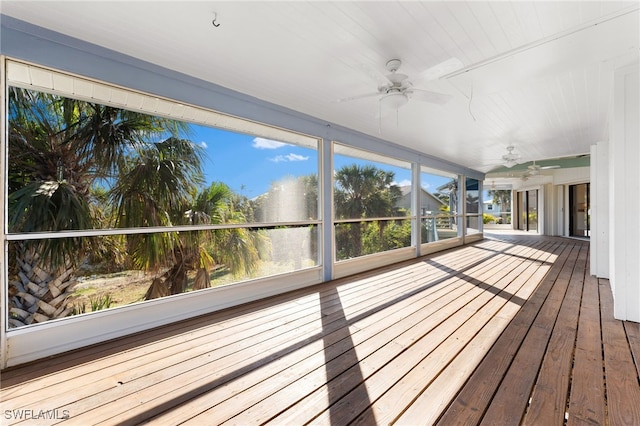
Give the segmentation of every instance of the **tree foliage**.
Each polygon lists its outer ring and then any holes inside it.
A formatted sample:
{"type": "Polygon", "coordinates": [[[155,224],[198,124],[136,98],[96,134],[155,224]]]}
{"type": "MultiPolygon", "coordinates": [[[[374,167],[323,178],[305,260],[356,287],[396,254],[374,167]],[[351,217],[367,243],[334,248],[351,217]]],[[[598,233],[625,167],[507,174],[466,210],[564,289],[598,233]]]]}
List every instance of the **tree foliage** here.
{"type": "MultiPolygon", "coordinates": [[[[402,195],[398,186],[393,183],[395,176],[393,172],[380,169],[372,165],[362,165],[352,164],[343,167],[335,172],[335,184],[334,194],[335,202],[335,215],[337,219],[351,219],[385,217],[390,217],[398,215],[397,204],[402,195]]],[[[367,232],[367,228],[375,224],[366,222],[343,223],[336,227],[336,237],[337,259],[345,259],[370,253],[376,247],[382,247],[381,243],[377,245],[370,240],[366,248],[363,244],[363,232],[367,232]]],[[[384,223],[376,224],[379,242],[383,240],[385,227],[384,223]]],[[[374,252],[380,251],[376,248],[374,252]]]]}
{"type": "MultiPolygon", "coordinates": [[[[246,223],[246,217],[233,206],[248,202],[239,198],[225,185],[219,182],[202,189],[204,150],[188,139],[189,125],[182,122],[46,93],[12,87],[9,91],[8,221],[10,232],[49,232],[112,228],[124,229],[193,224],[246,223]]],[[[213,231],[127,233],[117,236],[52,238],[25,241],[21,250],[38,253],[41,266],[54,271],[59,265],[77,264],[89,258],[97,262],[101,256],[122,262],[129,258],[131,266],[152,271],[166,271],[155,283],[155,295],[175,294],[186,290],[186,271],[195,270],[203,286],[208,284],[208,268],[214,264],[227,263],[233,272],[255,269],[258,255],[258,238],[247,230],[237,228],[213,231]]]]}
{"type": "Polygon", "coordinates": [[[501,206],[501,211],[507,211],[505,212],[511,211],[511,190],[498,190],[494,189],[488,191],[488,195],[492,198],[492,203],[501,206]]]}

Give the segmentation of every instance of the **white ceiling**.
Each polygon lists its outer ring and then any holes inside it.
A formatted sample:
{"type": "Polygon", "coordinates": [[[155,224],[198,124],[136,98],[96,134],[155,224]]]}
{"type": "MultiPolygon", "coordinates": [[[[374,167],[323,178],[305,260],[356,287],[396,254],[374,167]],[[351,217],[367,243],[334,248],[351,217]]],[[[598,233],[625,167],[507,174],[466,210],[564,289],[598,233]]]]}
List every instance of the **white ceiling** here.
{"type": "Polygon", "coordinates": [[[427,2],[409,1],[379,2],[296,2],[189,2],[1,1],[1,13],[127,54],[255,97],[418,150],[483,172],[494,168],[511,143],[524,162],[588,153],[590,144],[607,139],[613,68],[638,61],[640,42],[640,3],[607,1],[531,2],[427,2]],[[410,77],[416,87],[454,96],[444,107],[412,99],[395,114],[379,116],[377,96],[340,103],[336,100],[376,91],[386,71],[383,65],[395,57],[404,61],[400,71],[410,77]],[[462,61],[464,69],[434,80],[420,79],[424,71],[452,57],[462,61]],[[212,26],[214,16],[219,27],[212,26]]]}

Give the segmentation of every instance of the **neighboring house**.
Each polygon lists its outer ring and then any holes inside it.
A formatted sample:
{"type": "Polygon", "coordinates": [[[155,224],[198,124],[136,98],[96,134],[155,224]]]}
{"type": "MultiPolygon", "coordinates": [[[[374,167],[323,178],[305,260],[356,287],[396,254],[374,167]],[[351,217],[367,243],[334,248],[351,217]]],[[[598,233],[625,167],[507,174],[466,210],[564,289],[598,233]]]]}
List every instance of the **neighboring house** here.
{"type": "MultiPolygon", "coordinates": [[[[437,214],[441,212],[441,208],[448,205],[430,193],[421,188],[421,198],[420,215],[437,214]]],[[[396,204],[396,207],[405,209],[409,211],[411,207],[411,198],[412,196],[411,185],[399,186],[402,196],[396,204]]]]}
{"type": "Polygon", "coordinates": [[[492,223],[504,225],[511,224],[511,217],[512,213],[509,209],[505,210],[502,210],[503,205],[494,203],[492,199],[488,199],[483,202],[483,213],[496,217],[498,219],[494,222],[489,222],[492,223]]]}
{"type": "Polygon", "coordinates": [[[497,217],[498,216],[502,213],[500,204],[495,204],[492,199],[488,199],[483,202],[483,212],[497,217]]]}

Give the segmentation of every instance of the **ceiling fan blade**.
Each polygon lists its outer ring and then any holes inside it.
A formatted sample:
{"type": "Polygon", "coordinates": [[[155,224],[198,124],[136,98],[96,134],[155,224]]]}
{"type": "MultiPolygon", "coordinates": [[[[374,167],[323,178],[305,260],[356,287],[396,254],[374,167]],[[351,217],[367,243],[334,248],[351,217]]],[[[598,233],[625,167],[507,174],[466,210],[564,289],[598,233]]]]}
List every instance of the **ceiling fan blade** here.
{"type": "Polygon", "coordinates": [[[560,168],[560,166],[558,165],[553,165],[549,166],[545,166],[539,167],[540,170],[544,170],[560,168]]]}
{"type": "Polygon", "coordinates": [[[412,88],[412,89],[406,91],[405,93],[412,99],[436,104],[443,105],[450,101],[454,97],[451,95],[440,93],[424,90],[412,88]]]}
{"type": "Polygon", "coordinates": [[[381,95],[380,94],[380,92],[374,92],[370,93],[344,98],[339,99],[334,102],[336,102],[340,103],[345,102],[372,97],[381,95]]]}

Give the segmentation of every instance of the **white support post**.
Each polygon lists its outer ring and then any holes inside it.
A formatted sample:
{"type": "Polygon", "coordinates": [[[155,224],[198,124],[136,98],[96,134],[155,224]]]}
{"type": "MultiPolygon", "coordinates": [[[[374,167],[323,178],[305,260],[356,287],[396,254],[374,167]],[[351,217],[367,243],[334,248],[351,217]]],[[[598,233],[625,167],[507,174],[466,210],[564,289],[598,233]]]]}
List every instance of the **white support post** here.
{"type": "Polygon", "coordinates": [[[320,211],[322,222],[322,231],[320,235],[322,242],[322,252],[323,280],[326,281],[333,279],[334,252],[335,243],[334,245],[333,206],[333,142],[327,138],[321,139],[319,171],[321,169],[322,182],[319,182],[321,196],[319,201],[320,211]]]}
{"type": "Polygon", "coordinates": [[[609,189],[610,231],[610,279],[614,300],[614,315],[616,319],[640,322],[640,228],[639,224],[640,202],[640,130],[640,68],[637,64],[617,69],[614,74],[614,90],[609,157],[609,170],[610,174],[609,189]]]}
{"type": "Polygon", "coordinates": [[[412,163],[412,185],[411,212],[413,217],[412,222],[412,243],[416,250],[416,257],[421,256],[421,246],[422,242],[421,235],[421,228],[422,224],[421,220],[422,212],[421,205],[422,207],[422,189],[421,182],[420,165],[417,163],[412,163]]]}

